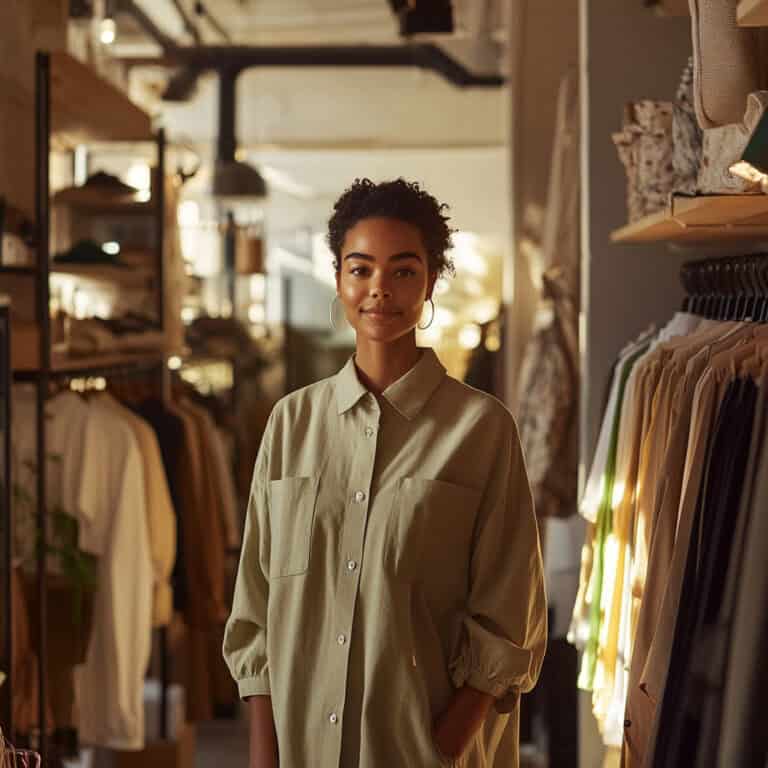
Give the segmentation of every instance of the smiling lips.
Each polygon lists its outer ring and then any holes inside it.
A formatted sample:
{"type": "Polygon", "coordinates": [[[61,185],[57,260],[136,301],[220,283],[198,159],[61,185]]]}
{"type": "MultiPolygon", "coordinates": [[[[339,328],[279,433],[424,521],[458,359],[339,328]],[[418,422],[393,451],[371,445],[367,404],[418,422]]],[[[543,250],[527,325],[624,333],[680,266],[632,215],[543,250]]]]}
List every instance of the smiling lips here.
{"type": "Polygon", "coordinates": [[[392,310],[388,310],[380,308],[372,308],[361,312],[373,320],[388,320],[401,314],[402,313],[392,310]]]}

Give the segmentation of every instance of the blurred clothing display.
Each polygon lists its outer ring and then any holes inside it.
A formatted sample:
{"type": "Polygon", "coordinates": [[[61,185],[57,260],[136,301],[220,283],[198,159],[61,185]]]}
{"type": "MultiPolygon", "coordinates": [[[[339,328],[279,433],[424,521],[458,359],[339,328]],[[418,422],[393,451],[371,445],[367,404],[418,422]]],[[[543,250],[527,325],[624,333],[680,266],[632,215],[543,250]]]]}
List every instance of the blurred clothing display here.
{"type": "MultiPolygon", "coordinates": [[[[593,694],[593,709],[606,745],[622,747],[624,766],[678,766],[697,755],[694,765],[731,765],[748,763],[717,762],[718,745],[728,743],[731,750],[747,750],[741,726],[728,717],[721,700],[727,688],[735,706],[746,718],[752,711],[752,685],[728,688],[731,671],[741,675],[738,664],[731,668],[727,659],[736,653],[736,606],[752,599],[750,611],[759,611],[761,592],[743,591],[745,532],[753,522],[759,487],[757,471],[765,432],[764,386],[768,383],[768,333],[757,323],[711,320],[680,312],[655,338],[639,340],[625,349],[614,367],[613,383],[581,509],[591,524],[583,552],[581,582],[569,638],[584,650],[579,684],[593,694]]],[[[762,630],[751,630],[751,648],[762,630]]],[[[754,656],[749,656],[744,667],[754,670],[754,656]]]]}

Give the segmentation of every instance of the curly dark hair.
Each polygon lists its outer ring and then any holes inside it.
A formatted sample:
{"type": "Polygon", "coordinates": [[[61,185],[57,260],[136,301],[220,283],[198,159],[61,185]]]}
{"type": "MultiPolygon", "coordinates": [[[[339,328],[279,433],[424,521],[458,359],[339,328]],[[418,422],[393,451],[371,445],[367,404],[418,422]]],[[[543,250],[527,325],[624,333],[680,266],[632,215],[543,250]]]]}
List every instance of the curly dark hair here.
{"type": "Polygon", "coordinates": [[[447,252],[453,245],[451,236],[455,231],[448,226],[449,216],[442,214],[450,209],[420,187],[418,182],[409,182],[401,178],[376,184],[368,178],[357,179],[339,198],[334,205],[334,212],[329,220],[327,242],[334,255],[334,267],[337,273],[341,270],[341,252],[347,232],[361,220],[374,217],[392,218],[409,223],[420,231],[428,257],[428,268],[440,276],[446,273],[455,275],[455,267],[447,252]]]}

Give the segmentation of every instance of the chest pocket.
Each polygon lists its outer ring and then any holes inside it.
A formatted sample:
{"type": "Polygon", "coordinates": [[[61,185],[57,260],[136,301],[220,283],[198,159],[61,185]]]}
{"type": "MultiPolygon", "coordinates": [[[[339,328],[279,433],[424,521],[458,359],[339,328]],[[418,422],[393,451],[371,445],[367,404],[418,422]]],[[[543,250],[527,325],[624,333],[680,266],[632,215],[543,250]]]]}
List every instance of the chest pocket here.
{"type": "Polygon", "coordinates": [[[402,478],[394,497],[390,520],[388,551],[389,564],[399,578],[406,580],[439,581],[449,568],[456,574],[464,573],[469,560],[474,523],[482,492],[471,488],[442,481],[417,478],[402,478]]]}
{"type": "Polygon", "coordinates": [[[271,532],[270,578],[276,578],[299,575],[308,569],[315,509],[319,480],[319,476],[313,477],[293,477],[269,482],[269,512],[271,532]]]}

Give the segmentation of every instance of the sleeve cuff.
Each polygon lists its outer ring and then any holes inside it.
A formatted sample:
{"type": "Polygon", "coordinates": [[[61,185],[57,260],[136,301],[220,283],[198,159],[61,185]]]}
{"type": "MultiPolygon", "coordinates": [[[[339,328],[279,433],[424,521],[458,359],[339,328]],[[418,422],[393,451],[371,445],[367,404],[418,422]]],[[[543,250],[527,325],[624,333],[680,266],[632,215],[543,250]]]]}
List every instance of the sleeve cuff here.
{"type": "Polygon", "coordinates": [[[508,642],[504,643],[503,653],[500,647],[491,655],[473,652],[473,640],[477,643],[477,637],[473,637],[472,627],[468,632],[460,652],[450,665],[450,676],[455,687],[459,688],[466,685],[494,697],[496,710],[502,713],[511,711],[515,708],[521,691],[531,689],[533,680],[531,669],[533,658],[532,652],[508,642]]]}
{"type": "Polygon", "coordinates": [[[267,696],[271,695],[271,691],[270,682],[267,674],[263,674],[256,676],[243,678],[237,681],[239,695],[241,699],[251,696],[256,696],[263,695],[267,696]]]}

